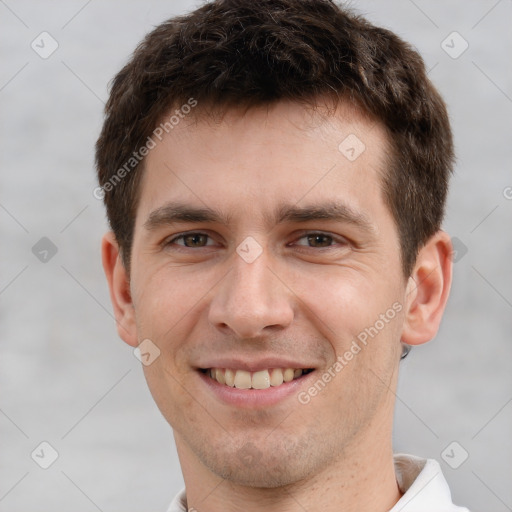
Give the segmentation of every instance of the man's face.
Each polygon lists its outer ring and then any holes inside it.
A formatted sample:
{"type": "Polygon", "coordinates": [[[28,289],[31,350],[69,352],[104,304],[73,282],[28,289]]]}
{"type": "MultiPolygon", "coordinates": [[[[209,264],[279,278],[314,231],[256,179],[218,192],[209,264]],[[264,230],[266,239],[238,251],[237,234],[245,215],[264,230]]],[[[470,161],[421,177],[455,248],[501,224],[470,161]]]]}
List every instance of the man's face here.
{"type": "Polygon", "coordinates": [[[218,476],[243,484],[268,488],[294,482],[328,468],[335,460],[368,446],[368,438],[389,437],[398,362],[406,284],[401,269],[399,241],[396,226],[384,202],[382,186],[386,148],[385,130],[343,105],[332,118],[313,115],[294,103],[280,103],[270,108],[228,112],[221,121],[183,119],[147,156],[135,226],[130,287],[138,342],[148,339],[160,349],[160,356],[143,370],[157,405],[174,430],[180,456],[200,462],[218,476]],[[274,385],[291,374],[283,368],[314,370],[281,385],[274,385]],[[184,214],[185,209],[202,210],[201,215],[184,214]],[[220,382],[210,377],[212,367],[220,382]],[[250,385],[265,389],[239,389],[250,385]]]}

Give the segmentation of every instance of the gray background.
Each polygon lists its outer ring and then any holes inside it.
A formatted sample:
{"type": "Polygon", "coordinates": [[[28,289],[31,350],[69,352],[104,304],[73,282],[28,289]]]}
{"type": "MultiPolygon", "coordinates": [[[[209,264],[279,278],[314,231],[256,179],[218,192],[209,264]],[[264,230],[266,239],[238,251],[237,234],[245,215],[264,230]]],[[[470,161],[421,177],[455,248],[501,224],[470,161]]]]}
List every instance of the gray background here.
{"type": "MultiPolygon", "coordinates": [[[[183,484],[170,430],[149,395],[140,365],[129,348],[117,338],[99,253],[100,238],[106,227],[102,204],[94,197],[93,145],[99,133],[108,83],[146,32],[163,20],[199,4],[189,1],[98,0],[48,1],[0,0],[1,69],[0,286],[0,511],[38,511],[70,509],[76,512],[163,510],[183,484]],[[60,454],[55,463],[44,471],[30,456],[42,441],[48,441],[60,454]],[[42,31],[48,31],[60,47],[44,60],[30,46],[42,31]],[[43,237],[48,237],[59,251],[46,262],[40,261],[31,249],[43,237]]],[[[512,113],[512,76],[510,72],[512,4],[511,0],[447,1],[398,0],[383,2],[355,1],[353,7],[410,41],[424,55],[431,77],[449,104],[459,158],[448,204],[445,228],[460,240],[452,293],[439,335],[433,342],[415,349],[403,364],[397,399],[394,450],[439,459],[457,503],[488,512],[512,511],[512,348],[510,341],[512,310],[511,246],[512,190],[510,124],[512,113]],[[441,43],[456,30],[470,45],[456,60],[446,53],[441,43]],[[451,466],[463,461],[466,450],[470,457],[456,470],[444,461],[441,453],[455,440],[447,452],[451,466]]],[[[463,41],[452,35],[443,45],[453,53],[461,50],[463,41]]]]}

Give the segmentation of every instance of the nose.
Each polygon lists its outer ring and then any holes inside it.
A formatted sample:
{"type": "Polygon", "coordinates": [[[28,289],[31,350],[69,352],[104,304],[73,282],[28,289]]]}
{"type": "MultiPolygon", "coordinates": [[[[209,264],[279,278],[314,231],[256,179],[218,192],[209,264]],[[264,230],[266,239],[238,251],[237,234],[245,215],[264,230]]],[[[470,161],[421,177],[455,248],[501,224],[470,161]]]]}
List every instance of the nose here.
{"type": "Polygon", "coordinates": [[[230,330],[232,334],[241,339],[251,339],[284,329],[290,325],[294,317],[293,302],[293,294],[275,270],[271,270],[265,250],[256,260],[250,263],[243,260],[238,254],[234,254],[232,268],[215,289],[215,293],[210,304],[209,315],[209,322],[216,328],[225,331],[230,330]]]}

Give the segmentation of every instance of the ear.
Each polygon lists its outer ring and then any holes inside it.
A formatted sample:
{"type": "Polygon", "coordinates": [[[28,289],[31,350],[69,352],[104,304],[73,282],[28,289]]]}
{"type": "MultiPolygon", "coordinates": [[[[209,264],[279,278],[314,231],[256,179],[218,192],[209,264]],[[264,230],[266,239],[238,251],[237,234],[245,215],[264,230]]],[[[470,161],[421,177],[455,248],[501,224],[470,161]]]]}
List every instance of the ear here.
{"type": "Polygon", "coordinates": [[[119,247],[114,235],[111,231],[103,235],[102,244],[102,261],[108,284],[119,336],[128,344],[134,347],[138,346],[135,318],[135,312],[131,296],[129,279],[121,257],[119,247]]]}
{"type": "Polygon", "coordinates": [[[437,231],[428,241],[419,252],[415,265],[408,282],[405,300],[406,306],[405,317],[401,340],[408,345],[417,345],[427,342],[433,338],[437,333],[448,298],[452,280],[452,260],[453,248],[449,235],[443,231],[437,231]]]}

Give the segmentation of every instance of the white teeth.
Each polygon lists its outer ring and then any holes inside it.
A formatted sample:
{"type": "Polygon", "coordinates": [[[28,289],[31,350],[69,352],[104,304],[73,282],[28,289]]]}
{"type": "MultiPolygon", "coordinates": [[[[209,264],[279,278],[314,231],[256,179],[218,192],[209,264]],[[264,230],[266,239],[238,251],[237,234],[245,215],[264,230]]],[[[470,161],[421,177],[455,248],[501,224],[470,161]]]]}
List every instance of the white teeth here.
{"type": "Polygon", "coordinates": [[[286,368],[284,369],[278,368],[261,370],[253,373],[245,370],[239,370],[212,368],[207,371],[207,374],[213,379],[222,384],[240,389],[267,389],[270,387],[276,387],[293,380],[302,376],[305,370],[301,369],[286,368]]]}
{"type": "Polygon", "coordinates": [[[247,389],[251,388],[251,376],[250,372],[242,370],[237,370],[235,375],[234,382],[235,387],[239,389],[247,389]]]}
{"type": "Polygon", "coordinates": [[[270,380],[270,385],[275,387],[281,385],[283,382],[283,371],[279,368],[277,368],[272,370],[272,372],[270,380]]]}
{"type": "Polygon", "coordinates": [[[235,374],[232,370],[228,369],[226,369],[225,372],[224,377],[225,375],[225,384],[231,387],[234,387],[235,374]]]}
{"type": "Polygon", "coordinates": [[[268,370],[261,370],[263,371],[254,372],[252,376],[252,388],[257,389],[266,389],[270,387],[270,376],[268,370]]]}
{"type": "Polygon", "coordinates": [[[214,377],[219,383],[224,384],[226,383],[225,378],[224,372],[220,369],[216,369],[215,371],[215,375],[214,377]]]}
{"type": "Polygon", "coordinates": [[[284,370],[283,374],[283,378],[284,382],[289,382],[293,380],[294,376],[294,369],[290,368],[288,368],[284,370]]]}

